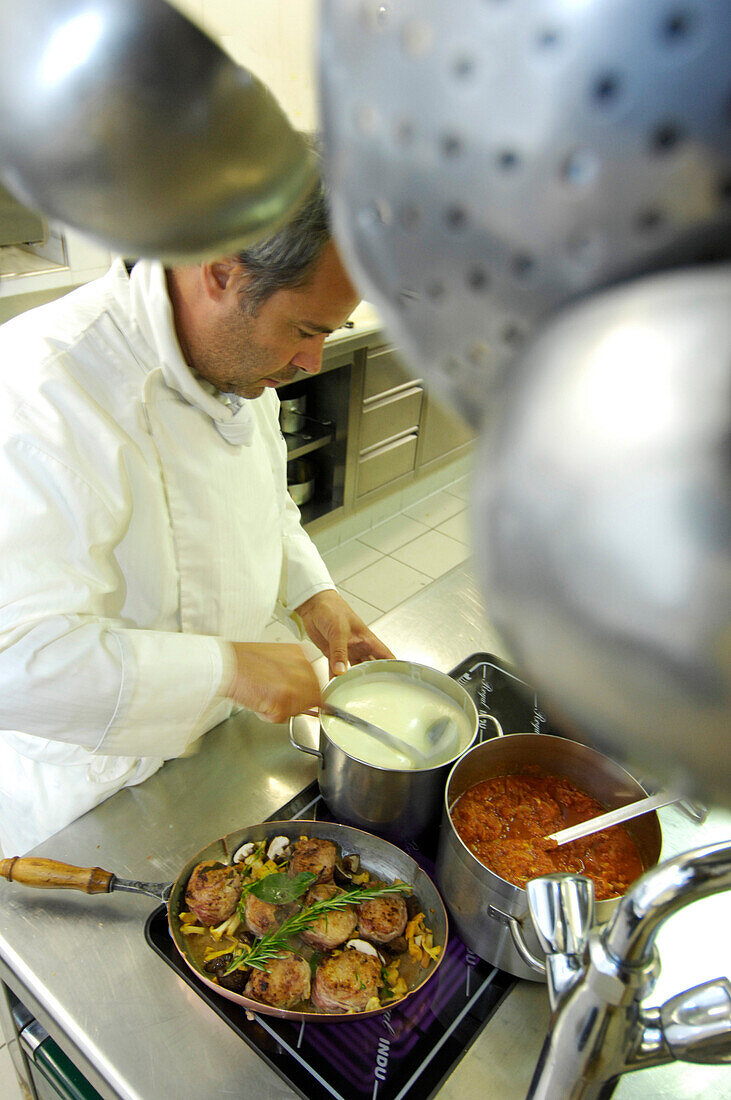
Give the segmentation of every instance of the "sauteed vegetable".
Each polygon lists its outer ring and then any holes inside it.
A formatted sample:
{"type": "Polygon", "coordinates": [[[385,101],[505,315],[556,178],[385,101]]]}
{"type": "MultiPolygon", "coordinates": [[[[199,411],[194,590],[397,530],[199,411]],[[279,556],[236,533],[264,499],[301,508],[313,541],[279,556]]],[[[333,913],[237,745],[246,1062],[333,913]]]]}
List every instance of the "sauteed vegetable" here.
{"type": "Polygon", "coordinates": [[[242,845],[229,865],[209,860],[193,868],[185,894],[186,911],[179,915],[181,932],[187,937],[193,959],[209,979],[223,987],[277,1008],[333,1013],[366,1012],[395,1002],[409,991],[422,971],[441,953],[409,884],[398,881],[387,883],[372,877],[355,853],[345,856],[331,840],[304,836],[293,842],[282,836],[242,845]]]}

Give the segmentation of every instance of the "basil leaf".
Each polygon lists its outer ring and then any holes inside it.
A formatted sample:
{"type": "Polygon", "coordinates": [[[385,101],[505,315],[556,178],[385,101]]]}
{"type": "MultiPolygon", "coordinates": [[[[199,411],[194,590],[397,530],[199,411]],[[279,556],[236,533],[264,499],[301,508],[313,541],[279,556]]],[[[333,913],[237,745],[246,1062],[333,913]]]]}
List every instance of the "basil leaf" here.
{"type": "Polygon", "coordinates": [[[286,904],[295,900],[303,895],[317,876],[308,872],[302,872],[293,878],[284,873],[272,873],[257,881],[251,888],[250,892],[263,901],[276,905],[286,904]]]}

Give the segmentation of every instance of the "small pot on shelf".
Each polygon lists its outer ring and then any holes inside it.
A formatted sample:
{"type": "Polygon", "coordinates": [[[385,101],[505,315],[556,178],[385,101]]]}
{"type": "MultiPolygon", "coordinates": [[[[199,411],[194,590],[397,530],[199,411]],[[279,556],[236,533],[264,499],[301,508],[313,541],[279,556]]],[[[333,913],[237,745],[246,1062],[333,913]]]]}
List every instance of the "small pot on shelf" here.
{"type": "Polygon", "coordinates": [[[315,473],[312,462],[302,459],[298,459],[289,463],[287,473],[287,485],[290,496],[294,502],[299,506],[311,500],[315,491],[315,473]]]}
{"type": "Polygon", "coordinates": [[[299,397],[283,399],[280,403],[280,426],[283,433],[288,434],[296,434],[302,430],[305,424],[305,418],[306,398],[304,395],[299,397]]]}

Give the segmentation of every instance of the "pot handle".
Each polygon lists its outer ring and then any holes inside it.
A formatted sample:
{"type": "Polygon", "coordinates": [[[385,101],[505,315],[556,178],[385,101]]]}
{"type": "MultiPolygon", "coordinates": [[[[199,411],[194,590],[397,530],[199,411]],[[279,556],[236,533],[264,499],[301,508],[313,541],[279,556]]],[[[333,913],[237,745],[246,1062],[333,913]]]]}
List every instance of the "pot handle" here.
{"type": "Polygon", "coordinates": [[[488,908],[488,915],[507,925],[510,932],[513,944],[522,961],[531,969],[544,976],[546,975],[546,966],[544,961],[534,954],[529,948],[524,938],[521,924],[515,917],[500,910],[491,905],[488,908]]]}
{"type": "Polygon", "coordinates": [[[295,733],[297,720],[307,716],[303,715],[295,715],[290,718],[288,727],[289,729],[289,739],[291,744],[300,751],[317,757],[324,764],[322,753],[316,748],[303,744],[295,738],[295,733]]]}
{"type": "MultiPolygon", "coordinates": [[[[496,733],[495,736],[500,737],[505,736],[504,732],[500,723],[494,715],[487,713],[481,713],[479,716],[480,720],[483,718],[493,723],[496,729],[496,733]]],[[[481,737],[481,744],[484,740],[484,737],[481,737]]]]}
{"type": "Polygon", "coordinates": [[[699,825],[703,824],[706,820],[710,811],[703,803],[687,799],[683,799],[676,803],[676,808],[682,811],[690,820],[699,825]]]}

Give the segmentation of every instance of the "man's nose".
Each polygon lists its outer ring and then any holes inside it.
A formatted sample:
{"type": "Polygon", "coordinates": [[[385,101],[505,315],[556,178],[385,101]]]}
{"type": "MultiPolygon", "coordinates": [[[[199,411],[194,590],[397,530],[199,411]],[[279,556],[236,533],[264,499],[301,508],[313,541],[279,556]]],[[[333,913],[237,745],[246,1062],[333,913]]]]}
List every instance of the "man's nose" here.
{"type": "Polygon", "coordinates": [[[322,363],[322,357],[325,338],[325,334],[308,340],[307,345],[296,353],[291,362],[298,369],[310,374],[316,374],[320,371],[322,363]]]}

